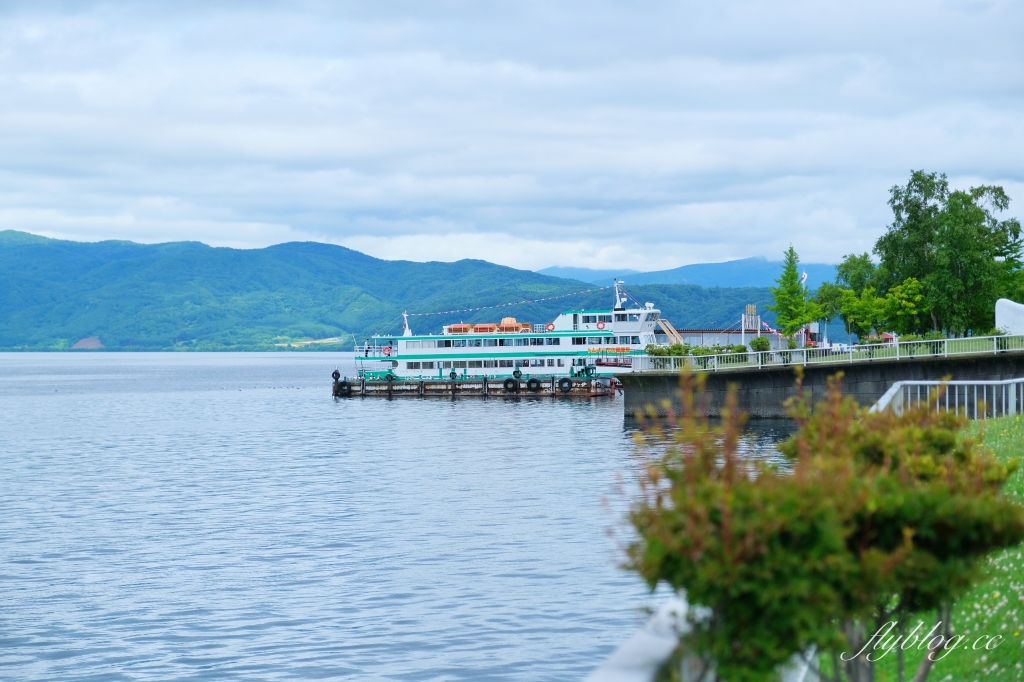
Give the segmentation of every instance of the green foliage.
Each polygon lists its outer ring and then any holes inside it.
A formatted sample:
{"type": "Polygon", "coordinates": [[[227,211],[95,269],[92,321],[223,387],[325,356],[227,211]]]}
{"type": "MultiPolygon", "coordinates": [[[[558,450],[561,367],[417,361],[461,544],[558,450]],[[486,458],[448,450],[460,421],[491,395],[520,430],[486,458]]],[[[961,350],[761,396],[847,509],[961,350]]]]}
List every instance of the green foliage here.
{"type": "Polygon", "coordinates": [[[791,245],[785,253],[783,271],[776,282],[778,286],[770,288],[773,298],[773,304],[766,307],[776,313],[776,323],[784,336],[792,336],[804,325],[819,318],[821,311],[816,303],[809,299],[807,288],[800,282],[799,257],[791,245]]]}
{"type": "Polygon", "coordinates": [[[892,288],[885,297],[883,306],[882,315],[886,321],[885,329],[901,335],[910,334],[926,325],[925,315],[927,311],[922,285],[914,278],[909,278],[902,283],[892,288]]]}
{"type": "Polygon", "coordinates": [[[766,337],[760,336],[752,339],[750,343],[750,347],[752,351],[762,352],[770,350],[771,346],[770,340],[766,337]]]}
{"type": "Polygon", "coordinates": [[[849,331],[863,338],[870,334],[872,330],[879,326],[884,310],[884,300],[876,296],[874,288],[869,286],[862,290],[858,297],[851,288],[842,290],[841,313],[849,331]]]}
{"type": "Polygon", "coordinates": [[[840,287],[853,290],[856,296],[861,296],[862,292],[869,286],[877,287],[878,270],[870,258],[869,254],[865,253],[861,255],[850,254],[844,257],[841,263],[837,266],[836,285],[840,287]]]}
{"type": "MultiPolygon", "coordinates": [[[[998,220],[994,214],[1008,209],[1009,199],[1000,186],[978,186],[965,191],[950,191],[946,175],[913,171],[906,186],[896,186],[891,189],[890,203],[895,219],[886,232],[876,243],[874,251],[880,257],[882,286],[885,291],[913,277],[921,283],[932,328],[959,335],[971,330],[987,329],[993,326],[995,300],[1001,295],[1019,293],[1021,243],[1020,224],[1016,219],[998,220]]],[[[926,331],[920,325],[914,332],[926,331]]]]}
{"type": "MultiPolygon", "coordinates": [[[[790,463],[787,468],[741,458],[738,447],[743,419],[736,409],[736,392],[730,392],[720,424],[714,425],[698,414],[700,378],[683,375],[683,413],[668,417],[669,432],[649,423],[636,440],[646,455],[638,479],[640,493],[627,516],[638,537],[627,548],[627,567],[639,573],[652,588],[663,582],[686,593],[690,602],[708,608],[709,616],[695,621],[685,646],[707,660],[715,660],[720,678],[742,682],[774,679],[776,668],[794,653],[815,645],[827,652],[857,653],[877,626],[922,610],[944,609],[983,577],[981,562],[991,552],[1024,541],[1024,509],[1001,490],[1018,464],[1000,461],[962,430],[966,420],[951,414],[933,414],[925,407],[897,416],[889,412],[869,413],[840,392],[838,377],[831,382],[826,399],[812,408],[806,395],[790,403],[790,412],[800,429],[782,448],[790,463]]],[[[873,679],[873,663],[861,656],[844,665],[847,679],[873,679]]]]}
{"type": "Polygon", "coordinates": [[[646,346],[645,351],[648,355],[655,356],[696,356],[715,355],[735,353],[744,353],[748,352],[747,346],[739,344],[735,345],[692,346],[688,344],[681,344],[678,343],[667,346],[662,346],[651,344],[646,346]]]}
{"type": "Polygon", "coordinates": [[[841,286],[831,282],[823,282],[813,296],[813,300],[820,310],[821,319],[830,322],[837,317],[840,317],[842,313],[842,293],[845,289],[841,286]]]}
{"type": "MultiPolygon", "coordinates": [[[[420,263],[380,260],[342,247],[315,243],[292,243],[251,250],[212,248],[195,242],[146,245],[123,242],[81,243],[49,239],[19,232],[0,231],[0,349],[64,350],[83,337],[97,336],[109,350],[274,350],[291,341],[337,338],[339,342],[301,346],[306,350],[351,349],[354,334],[359,343],[374,333],[398,333],[403,309],[411,313],[478,308],[482,305],[532,300],[512,307],[409,318],[415,333],[439,332],[445,323],[494,321],[506,314],[531,322],[547,322],[568,308],[610,308],[612,296],[608,290],[577,293],[595,286],[473,260],[450,263],[420,263]],[[573,297],[546,301],[536,300],[568,293],[573,297]]],[[[692,285],[644,285],[627,289],[639,301],[656,301],[664,316],[681,328],[729,326],[748,302],[763,306],[771,298],[767,289],[705,289],[692,285]]]]}

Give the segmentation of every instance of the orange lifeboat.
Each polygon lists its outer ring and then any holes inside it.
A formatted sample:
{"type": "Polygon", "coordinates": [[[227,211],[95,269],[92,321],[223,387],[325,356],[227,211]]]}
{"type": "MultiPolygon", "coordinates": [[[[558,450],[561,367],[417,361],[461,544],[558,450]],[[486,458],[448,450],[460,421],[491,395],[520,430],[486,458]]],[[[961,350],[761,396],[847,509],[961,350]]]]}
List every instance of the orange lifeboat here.
{"type": "Polygon", "coordinates": [[[516,319],[512,317],[505,317],[497,327],[497,331],[508,333],[516,333],[520,331],[522,325],[516,321],[516,319]]]}

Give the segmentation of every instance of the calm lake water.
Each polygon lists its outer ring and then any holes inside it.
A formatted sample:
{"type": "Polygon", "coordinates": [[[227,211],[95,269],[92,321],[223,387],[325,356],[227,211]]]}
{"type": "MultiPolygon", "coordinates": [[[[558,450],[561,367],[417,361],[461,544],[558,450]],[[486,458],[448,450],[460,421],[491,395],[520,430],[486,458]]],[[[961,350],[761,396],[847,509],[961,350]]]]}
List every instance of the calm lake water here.
{"type": "MultiPolygon", "coordinates": [[[[643,619],[638,607],[661,603],[633,576],[616,567],[622,556],[608,529],[618,526],[622,505],[615,478],[631,469],[630,425],[623,420],[622,400],[570,401],[331,399],[330,371],[352,372],[352,354],[82,354],[0,354],[0,678],[117,680],[258,679],[458,680],[578,680],[634,632],[643,619]]],[[[751,443],[767,453],[779,434],[770,424],[751,443]]]]}

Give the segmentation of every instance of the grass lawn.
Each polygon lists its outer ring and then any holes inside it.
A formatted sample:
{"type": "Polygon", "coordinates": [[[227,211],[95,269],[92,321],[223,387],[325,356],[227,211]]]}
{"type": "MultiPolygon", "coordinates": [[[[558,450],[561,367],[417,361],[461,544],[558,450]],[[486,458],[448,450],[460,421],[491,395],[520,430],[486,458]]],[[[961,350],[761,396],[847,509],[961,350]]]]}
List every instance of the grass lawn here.
{"type": "MultiPolygon", "coordinates": [[[[989,561],[987,578],[960,601],[953,611],[952,622],[956,635],[967,635],[962,644],[933,666],[928,681],[968,682],[1024,680],[1024,558],[1024,546],[995,554],[989,561]],[[998,635],[1003,638],[993,650],[973,650],[971,646],[983,635],[992,636],[998,635]]],[[[1003,461],[1015,457],[1024,458],[1024,418],[1017,416],[976,422],[971,428],[984,434],[984,441],[1003,461]]],[[[876,682],[894,682],[896,678],[895,653],[891,653],[876,666],[876,682]]],[[[1024,501],[1024,471],[1018,470],[1007,483],[1006,491],[1024,501]]],[[[921,657],[920,653],[908,648],[905,680],[911,680],[921,657]]],[[[925,623],[922,629],[925,634],[935,623],[935,615],[923,616],[925,623]]]]}

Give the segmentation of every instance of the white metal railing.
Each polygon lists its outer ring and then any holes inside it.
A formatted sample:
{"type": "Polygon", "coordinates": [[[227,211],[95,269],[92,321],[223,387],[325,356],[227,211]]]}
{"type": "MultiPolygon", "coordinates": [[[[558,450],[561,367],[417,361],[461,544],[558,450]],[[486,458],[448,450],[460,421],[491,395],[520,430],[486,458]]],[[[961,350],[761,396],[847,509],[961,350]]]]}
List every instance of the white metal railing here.
{"type": "Polygon", "coordinates": [[[1011,351],[1024,351],[1024,336],[1004,336],[971,337],[925,341],[894,342],[886,344],[872,344],[848,347],[844,350],[833,348],[809,348],[696,356],[659,356],[641,355],[634,358],[633,371],[667,371],[680,370],[687,367],[695,371],[716,371],[728,369],[820,364],[837,364],[887,360],[986,354],[995,354],[1011,351]]]}
{"type": "Polygon", "coordinates": [[[926,404],[938,411],[951,411],[974,419],[1016,415],[1021,412],[1024,401],[1024,377],[1000,381],[972,380],[944,381],[897,381],[871,408],[872,413],[890,408],[897,415],[902,415],[905,409],[926,404]]]}

